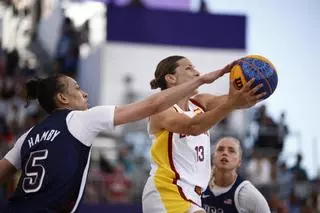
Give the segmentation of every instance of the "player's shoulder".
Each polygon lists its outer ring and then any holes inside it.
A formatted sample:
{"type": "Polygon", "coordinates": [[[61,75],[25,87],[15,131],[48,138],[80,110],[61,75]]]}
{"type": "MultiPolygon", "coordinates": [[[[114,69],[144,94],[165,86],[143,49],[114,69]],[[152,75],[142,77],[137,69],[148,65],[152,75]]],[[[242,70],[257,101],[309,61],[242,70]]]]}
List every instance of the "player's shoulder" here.
{"type": "Polygon", "coordinates": [[[18,140],[23,138],[23,139],[27,137],[27,135],[31,132],[34,127],[33,125],[31,128],[30,128],[19,137],[18,140]]]}
{"type": "Polygon", "coordinates": [[[22,146],[23,142],[24,142],[28,135],[34,127],[34,126],[32,127],[21,135],[22,136],[19,136],[15,143],[15,146],[20,146],[18,147],[22,146]]]}
{"type": "Polygon", "coordinates": [[[243,187],[247,188],[254,187],[254,186],[249,180],[242,177],[243,176],[238,176],[237,181],[238,183],[237,188],[243,188],[243,187]]]}
{"type": "Polygon", "coordinates": [[[254,187],[250,181],[246,179],[239,175],[238,176],[235,183],[234,187],[233,187],[236,193],[240,193],[238,192],[245,190],[245,192],[247,188],[249,188],[254,187]]]}
{"type": "Polygon", "coordinates": [[[238,186],[236,190],[236,194],[243,195],[253,195],[259,193],[258,189],[252,184],[249,180],[243,179],[241,183],[238,186]]]}
{"type": "Polygon", "coordinates": [[[241,184],[243,184],[242,187],[251,188],[256,188],[252,183],[250,180],[244,179],[243,179],[241,184]]]}
{"type": "Polygon", "coordinates": [[[66,115],[66,120],[69,121],[71,119],[90,119],[90,116],[86,116],[86,115],[91,112],[90,111],[92,109],[87,110],[73,110],[65,111],[66,115]]]}
{"type": "Polygon", "coordinates": [[[270,213],[268,205],[266,200],[259,190],[249,181],[246,180],[241,187],[238,188],[235,194],[235,203],[237,207],[237,209],[241,209],[245,211],[246,212],[259,212],[270,213]]]}
{"type": "Polygon", "coordinates": [[[175,117],[175,114],[178,112],[173,108],[175,107],[171,107],[161,112],[150,116],[148,120],[149,132],[150,133],[154,134],[156,132],[160,131],[161,128],[162,130],[162,122],[164,122],[167,120],[175,117]]]}

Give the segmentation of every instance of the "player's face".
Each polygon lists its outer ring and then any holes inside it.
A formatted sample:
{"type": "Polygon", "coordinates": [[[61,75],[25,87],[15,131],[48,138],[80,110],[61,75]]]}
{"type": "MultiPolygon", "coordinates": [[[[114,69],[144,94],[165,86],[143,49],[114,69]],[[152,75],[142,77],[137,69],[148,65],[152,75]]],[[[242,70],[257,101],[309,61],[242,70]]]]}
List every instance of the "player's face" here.
{"type": "Polygon", "coordinates": [[[225,170],[229,171],[236,169],[240,166],[241,159],[240,158],[239,147],[237,143],[231,139],[222,139],[222,140],[218,142],[215,152],[214,157],[214,164],[217,169],[225,170]]]}
{"type": "Polygon", "coordinates": [[[176,84],[178,85],[189,81],[200,75],[200,74],[196,68],[193,65],[187,58],[183,58],[177,62],[178,66],[175,71],[174,77],[175,75],[176,79],[176,84]]]}
{"type": "Polygon", "coordinates": [[[88,94],[82,90],[81,89],[77,82],[73,79],[69,77],[67,77],[63,80],[65,80],[67,86],[67,90],[64,94],[68,100],[68,107],[74,110],[84,110],[88,109],[88,94]]]}

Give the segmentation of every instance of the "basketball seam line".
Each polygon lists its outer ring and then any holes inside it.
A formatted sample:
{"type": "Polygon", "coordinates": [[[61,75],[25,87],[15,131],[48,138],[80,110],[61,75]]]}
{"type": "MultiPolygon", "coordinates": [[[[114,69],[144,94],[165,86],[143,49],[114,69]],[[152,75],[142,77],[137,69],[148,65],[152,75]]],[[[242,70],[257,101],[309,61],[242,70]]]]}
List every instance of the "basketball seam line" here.
{"type": "MultiPolygon", "coordinates": [[[[269,88],[270,92],[271,95],[273,91],[272,92],[272,88],[268,80],[267,79],[262,73],[258,67],[257,69],[255,65],[253,68],[265,79],[269,88]]],[[[241,58],[240,63],[242,60],[242,62],[250,64],[250,63],[242,59],[241,58]]],[[[247,78],[246,80],[248,81],[247,78]]]]}

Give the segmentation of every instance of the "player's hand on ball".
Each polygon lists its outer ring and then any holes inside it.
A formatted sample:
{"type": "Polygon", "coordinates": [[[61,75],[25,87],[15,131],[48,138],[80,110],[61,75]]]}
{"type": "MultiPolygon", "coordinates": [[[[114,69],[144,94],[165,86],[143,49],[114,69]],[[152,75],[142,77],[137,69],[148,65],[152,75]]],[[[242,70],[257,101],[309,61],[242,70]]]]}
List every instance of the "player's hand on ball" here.
{"type": "Polygon", "coordinates": [[[234,83],[233,81],[230,81],[230,86],[228,98],[230,100],[234,107],[238,109],[243,108],[248,108],[253,106],[260,101],[264,99],[263,98],[266,94],[266,92],[260,93],[261,94],[256,94],[256,93],[263,85],[264,84],[260,84],[252,88],[251,88],[253,84],[255,79],[253,78],[244,85],[244,87],[239,90],[235,88],[234,83]]]}
{"type": "Polygon", "coordinates": [[[223,75],[227,73],[230,73],[232,68],[233,68],[233,66],[239,63],[240,59],[236,60],[231,63],[227,65],[223,68],[222,67],[221,72],[223,72],[222,76],[223,75]]]}

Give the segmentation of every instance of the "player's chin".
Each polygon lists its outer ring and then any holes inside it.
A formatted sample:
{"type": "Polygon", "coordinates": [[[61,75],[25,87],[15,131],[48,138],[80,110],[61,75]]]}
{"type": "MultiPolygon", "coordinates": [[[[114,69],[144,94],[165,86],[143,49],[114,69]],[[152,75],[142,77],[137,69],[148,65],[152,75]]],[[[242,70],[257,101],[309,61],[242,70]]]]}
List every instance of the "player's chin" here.
{"type": "Polygon", "coordinates": [[[232,167],[228,164],[221,164],[217,166],[218,168],[222,170],[227,170],[225,171],[229,170],[232,170],[232,167]]]}
{"type": "Polygon", "coordinates": [[[88,102],[85,102],[84,106],[84,110],[86,110],[90,107],[89,106],[88,102]]]}
{"type": "Polygon", "coordinates": [[[84,104],[80,107],[79,107],[78,111],[79,110],[83,111],[88,110],[88,104],[86,104],[88,103],[84,104]]]}

